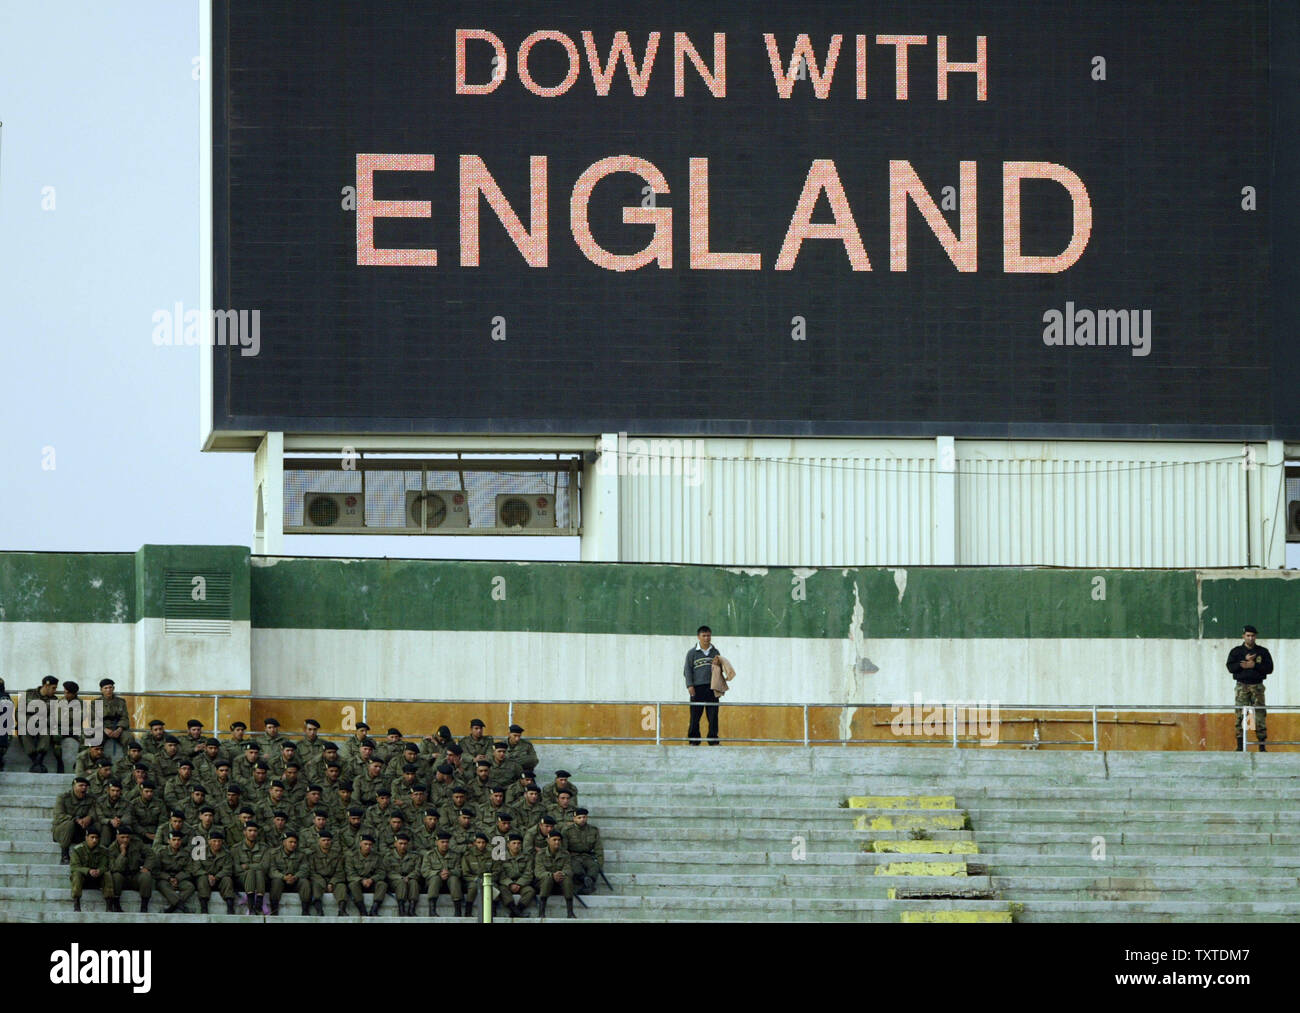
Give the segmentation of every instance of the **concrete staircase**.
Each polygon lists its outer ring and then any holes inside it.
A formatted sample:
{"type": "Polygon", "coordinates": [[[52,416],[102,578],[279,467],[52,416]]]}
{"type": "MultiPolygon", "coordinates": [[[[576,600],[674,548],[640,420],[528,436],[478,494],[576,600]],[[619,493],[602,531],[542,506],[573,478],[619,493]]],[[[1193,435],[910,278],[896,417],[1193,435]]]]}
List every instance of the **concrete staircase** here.
{"type": "MultiPolygon", "coordinates": [[[[614,887],[585,898],[577,920],[904,921],[965,920],[1078,921],[1276,921],[1300,919],[1300,754],[1017,751],[920,747],[790,749],[550,745],[543,748],[545,775],[557,764],[568,768],[606,843],[606,872],[614,887]],[[941,824],[914,825],[917,807],[843,809],[851,796],[951,796],[955,806],[941,824]],[[933,863],[946,881],[960,862],[961,890],[934,889],[943,899],[925,898],[938,879],[918,875],[916,863],[933,863]]],[[[82,916],[70,912],[67,873],[48,834],[53,801],[69,778],[0,772],[0,922],[103,920],[100,895],[87,891],[82,916]]],[[[114,919],[197,920],[199,915],[127,914],[114,919]]],[[[553,904],[549,922],[564,923],[562,905],[553,904]]]]}

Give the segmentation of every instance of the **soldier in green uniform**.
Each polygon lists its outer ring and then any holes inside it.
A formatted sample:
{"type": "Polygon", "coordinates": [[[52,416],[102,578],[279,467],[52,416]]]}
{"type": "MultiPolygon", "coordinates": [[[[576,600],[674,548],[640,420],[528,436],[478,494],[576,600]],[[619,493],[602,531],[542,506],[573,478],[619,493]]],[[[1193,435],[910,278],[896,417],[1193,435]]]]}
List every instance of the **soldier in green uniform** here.
{"type": "Polygon", "coordinates": [[[432,766],[436,766],[445,761],[446,749],[455,742],[447,725],[439,726],[435,735],[423,737],[421,744],[421,755],[426,757],[432,766]]]}
{"type": "Polygon", "coordinates": [[[81,912],[81,898],[84,888],[99,889],[104,897],[108,911],[119,911],[120,907],[116,904],[114,884],[109,868],[110,853],[100,845],[100,836],[96,828],[92,826],[86,830],[84,841],[72,848],[70,863],[71,886],[74,911],[81,912]]]}
{"type": "Polygon", "coordinates": [[[242,827],[239,823],[239,810],[241,806],[241,798],[242,790],[238,784],[232,783],[227,788],[221,800],[215,804],[216,813],[215,821],[226,834],[227,840],[234,841],[242,837],[242,827]]]}
{"type": "Polygon", "coordinates": [[[312,822],[299,833],[299,844],[300,850],[309,855],[313,854],[319,841],[321,833],[328,828],[328,812],[322,808],[312,811],[312,822]]]}
{"type": "Polygon", "coordinates": [[[185,758],[179,755],[179,739],[169,734],[164,737],[162,749],[155,758],[155,768],[162,780],[164,791],[168,784],[179,776],[181,761],[185,758]]]}
{"type": "MultiPolygon", "coordinates": [[[[209,738],[204,740],[201,750],[192,757],[195,767],[195,776],[210,787],[217,777],[216,773],[217,765],[224,760],[220,751],[220,742],[215,738],[209,738]]],[[[227,777],[229,777],[229,761],[224,761],[227,765],[227,777]]]]}
{"type": "Polygon", "coordinates": [[[90,796],[88,778],[78,776],[74,780],[73,787],[58,798],[55,805],[52,826],[52,839],[60,846],[61,854],[60,864],[70,864],[70,847],[84,839],[87,832],[90,828],[98,829],[95,823],[95,800],[90,796]]]}
{"type": "MultiPolygon", "coordinates": [[[[449,746],[445,755],[445,762],[452,770],[451,776],[453,784],[467,785],[475,776],[475,771],[467,767],[464,760],[464,750],[458,743],[449,746]]],[[[472,759],[469,767],[473,766],[472,759]]]]}
{"type": "Polygon", "coordinates": [[[604,857],[603,845],[598,827],[589,824],[589,810],[583,807],[575,809],[574,823],[563,829],[565,850],[570,854],[577,893],[581,895],[594,893],[597,885],[597,877],[603,869],[604,857]]]}
{"type": "Polygon", "coordinates": [[[273,717],[269,717],[264,722],[264,732],[260,737],[263,757],[269,761],[278,754],[283,743],[289,740],[280,733],[280,723],[273,717]]]}
{"type": "Polygon", "coordinates": [[[507,756],[514,761],[525,771],[531,773],[538,764],[539,760],[533,745],[530,741],[522,738],[524,728],[517,724],[511,724],[509,728],[509,733],[506,741],[507,745],[507,756]]]}
{"type": "Polygon", "coordinates": [[[563,834],[558,830],[552,830],[547,840],[547,848],[535,857],[534,866],[540,900],[540,909],[541,917],[545,918],[547,901],[555,888],[559,887],[564,895],[568,919],[576,917],[574,909],[574,886],[571,860],[568,853],[563,846],[563,834]]]}
{"type": "Polygon", "coordinates": [[[303,736],[298,744],[297,758],[304,767],[304,771],[316,765],[321,760],[323,743],[319,736],[320,722],[313,718],[309,718],[304,721],[303,736]]]}
{"type": "Polygon", "coordinates": [[[398,782],[409,766],[413,768],[413,772],[416,776],[409,782],[405,782],[405,788],[409,791],[410,784],[417,780],[425,780],[427,771],[427,765],[419,759],[417,744],[412,742],[403,742],[399,752],[385,765],[385,775],[394,791],[398,790],[398,782]]]}
{"type": "Polygon", "coordinates": [[[523,772],[522,768],[515,760],[508,758],[508,748],[505,740],[498,740],[493,747],[493,754],[489,774],[489,782],[495,786],[499,785],[506,791],[520,778],[523,772]]]}
{"type": "Polygon", "coordinates": [[[236,873],[232,850],[225,848],[226,835],[223,830],[214,828],[208,833],[208,847],[206,857],[197,862],[198,867],[195,878],[201,914],[208,914],[211,895],[214,890],[225,902],[227,915],[235,914],[236,873]]]}
{"type": "MultiPolygon", "coordinates": [[[[374,802],[368,809],[363,824],[369,832],[375,833],[376,829],[386,827],[391,816],[396,811],[391,803],[391,792],[387,787],[380,785],[375,789],[376,795],[374,802]]],[[[360,804],[365,805],[364,801],[360,804]]]]}
{"type": "Polygon", "coordinates": [[[354,782],[354,791],[357,780],[364,774],[368,774],[372,760],[378,760],[382,770],[383,762],[376,753],[376,745],[373,739],[367,738],[361,742],[355,757],[345,757],[343,763],[343,776],[354,782]]]}
{"type": "Polygon", "coordinates": [[[474,810],[469,807],[461,809],[451,831],[451,845],[453,850],[463,855],[473,847],[474,836],[478,831],[474,827],[474,810]]]}
{"type": "Polygon", "coordinates": [[[323,742],[320,757],[313,763],[309,763],[304,770],[309,780],[321,783],[327,794],[336,788],[343,775],[343,762],[340,757],[337,746],[332,742],[323,742]]]}
{"type": "Polygon", "coordinates": [[[95,821],[102,831],[101,839],[106,847],[111,846],[122,826],[130,822],[130,805],[124,800],[121,782],[116,779],[111,779],[106,793],[97,800],[95,814],[95,821]]]}
{"type": "Polygon", "coordinates": [[[452,769],[449,764],[441,763],[435,768],[433,782],[430,786],[429,799],[430,803],[441,809],[451,803],[451,791],[453,786],[452,769]]]}
{"type": "Polygon", "coordinates": [[[571,780],[569,772],[565,770],[556,770],[554,781],[550,784],[546,785],[542,792],[542,800],[549,805],[555,805],[558,801],[559,792],[565,788],[569,790],[573,804],[577,804],[578,790],[571,780]]]}
{"type": "MultiPolygon", "coordinates": [[[[495,864],[487,847],[488,841],[486,834],[478,832],[473,835],[472,847],[462,856],[461,873],[464,881],[465,899],[465,917],[472,917],[475,902],[482,890],[484,873],[493,875],[495,864]]],[[[496,900],[494,896],[484,897],[484,904],[491,904],[496,900]]]]}
{"type": "Polygon", "coordinates": [[[537,785],[535,775],[529,771],[525,771],[509,788],[506,794],[506,801],[508,805],[515,805],[522,799],[530,787],[536,787],[540,798],[541,786],[537,785]]]}
{"type": "Polygon", "coordinates": [[[348,902],[346,861],[341,847],[336,849],[332,832],[327,828],[320,831],[315,848],[310,852],[309,871],[313,907],[317,916],[324,916],[323,899],[327,892],[335,897],[339,917],[348,914],[348,902]]]}
{"type": "Polygon", "coordinates": [[[136,890],[140,896],[140,913],[148,913],[153,887],[152,868],[153,856],[151,850],[138,840],[132,827],[126,825],[120,828],[112,847],[108,849],[109,854],[108,867],[113,880],[113,888],[119,911],[122,895],[126,889],[136,890]]]}
{"type": "Polygon", "coordinates": [[[354,790],[354,796],[362,806],[368,808],[375,805],[381,788],[391,795],[391,790],[386,783],[382,775],[383,762],[373,756],[368,763],[365,771],[353,778],[354,790]]]}
{"type": "Polygon", "coordinates": [[[200,779],[208,791],[208,797],[216,801],[223,799],[230,787],[239,787],[230,775],[231,766],[228,760],[218,759],[216,763],[209,769],[209,773],[200,779]]]}
{"type": "Polygon", "coordinates": [[[295,893],[299,896],[302,914],[307,916],[312,898],[309,863],[309,856],[298,851],[298,833],[290,828],[285,833],[280,847],[271,853],[266,868],[271,915],[278,915],[280,899],[285,892],[295,893]]]}
{"type": "Polygon", "coordinates": [[[352,782],[344,780],[339,782],[336,792],[326,794],[322,798],[322,804],[329,814],[331,824],[337,827],[346,822],[349,810],[353,807],[353,799],[352,782]]]}
{"type": "Polygon", "coordinates": [[[130,774],[129,778],[124,783],[124,797],[129,804],[133,805],[140,800],[144,782],[148,781],[156,785],[152,778],[150,768],[142,762],[137,764],[130,774]]]}
{"type": "Polygon", "coordinates": [[[191,827],[195,836],[206,842],[213,831],[222,829],[215,820],[215,810],[212,806],[205,804],[198,809],[195,823],[187,820],[187,825],[191,827]]]}
{"type": "Polygon", "coordinates": [[[174,829],[169,832],[168,846],[154,854],[154,881],[157,889],[167,903],[163,913],[168,914],[187,909],[189,898],[195,894],[195,882],[196,864],[185,844],[186,834],[180,830],[174,829]]]}
{"type": "Polygon", "coordinates": [[[170,808],[183,808],[191,798],[191,793],[195,785],[201,783],[193,776],[194,762],[188,758],[183,758],[178,761],[178,770],[176,776],[167,780],[164,784],[163,795],[163,801],[170,808]]]}
{"type": "Polygon", "coordinates": [[[556,828],[554,817],[548,813],[543,815],[536,826],[528,831],[523,838],[524,853],[536,855],[547,849],[549,836],[556,828]]]}
{"type": "MultiPolygon", "coordinates": [[[[52,741],[52,747],[59,774],[65,774],[68,764],[75,764],[76,759],[85,747],[83,727],[64,725],[58,728],[52,721],[49,731],[52,741]]],[[[73,703],[84,705],[78,695],[80,686],[74,681],[66,681],[62,684],[64,692],[60,702],[68,708],[69,719],[73,713],[70,708],[73,703]]],[[[118,747],[114,762],[123,755],[123,750],[118,747]]],[[[51,714],[54,714],[54,705],[51,705],[51,714]]],[[[87,711],[80,711],[84,716],[87,711]]]]}
{"type": "Polygon", "coordinates": [[[156,797],[156,787],[150,779],[141,783],[141,793],[139,798],[130,805],[129,821],[133,827],[139,828],[140,842],[144,847],[152,847],[155,842],[154,829],[167,820],[169,813],[162,801],[156,797]]]}
{"type": "Polygon", "coordinates": [[[548,812],[554,820],[558,829],[562,831],[573,821],[576,812],[576,808],[572,801],[572,797],[568,788],[559,790],[556,803],[548,807],[548,812]]]}
{"type": "Polygon", "coordinates": [[[515,829],[522,833],[526,833],[538,825],[542,818],[546,814],[547,808],[541,800],[540,788],[534,783],[525,791],[522,798],[515,803],[512,809],[515,829]]]}
{"type": "Polygon", "coordinates": [[[244,745],[242,756],[232,761],[232,777],[245,788],[253,782],[256,768],[260,758],[260,745],[252,740],[244,745]]]}
{"type": "Polygon", "coordinates": [[[350,855],[358,850],[361,837],[367,833],[363,825],[365,810],[358,806],[353,806],[347,812],[346,824],[339,828],[338,839],[347,855],[350,855]]]}
{"type": "Polygon", "coordinates": [[[461,813],[466,807],[467,792],[463,785],[457,785],[452,788],[450,795],[451,802],[440,809],[440,824],[453,832],[461,813]]]}
{"type": "Polygon", "coordinates": [[[287,764],[296,760],[297,745],[293,741],[283,740],[279,748],[274,755],[269,755],[265,757],[270,769],[271,777],[277,779],[282,779],[287,764]]]}
{"type": "Polygon", "coordinates": [[[491,754],[493,743],[492,737],[485,734],[485,725],[483,721],[477,718],[472,720],[470,734],[460,740],[459,745],[464,752],[465,758],[472,762],[480,758],[489,759],[491,754]]]}
{"type": "MultiPolygon", "coordinates": [[[[496,811],[495,817],[493,818],[490,830],[487,830],[490,842],[495,848],[498,844],[498,840],[507,841],[514,830],[513,825],[513,815],[507,809],[501,809],[496,811]]],[[[519,836],[522,843],[522,835],[519,836]]]]}
{"type": "Polygon", "coordinates": [[[140,765],[145,766],[146,771],[151,773],[149,765],[144,762],[143,744],[138,740],[132,739],[127,743],[126,754],[123,758],[114,763],[112,770],[113,776],[122,781],[123,785],[129,787],[133,779],[134,770],[140,765]]]}
{"type": "Polygon", "coordinates": [[[370,726],[364,722],[359,722],[356,726],[353,738],[347,740],[343,745],[340,751],[341,757],[345,761],[345,776],[348,776],[346,767],[350,764],[354,765],[361,759],[360,748],[363,742],[369,738],[370,726]]]}
{"type": "Polygon", "coordinates": [[[462,913],[463,885],[461,871],[461,857],[450,849],[450,832],[437,830],[434,847],[423,857],[421,872],[429,890],[428,911],[430,917],[437,917],[437,900],[443,892],[450,893],[454,906],[454,916],[459,917],[462,913]]]}
{"type": "Polygon", "coordinates": [[[232,775],[238,762],[244,759],[244,751],[248,741],[246,737],[247,724],[242,721],[234,721],[230,726],[231,737],[221,744],[220,755],[232,763],[232,775]]]}
{"type": "Polygon", "coordinates": [[[250,915],[261,911],[267,887],[265,866],[269,856],[267,847],[259,838],[259,825],[250,819],[244,826],[243,839],[231,848],[237,884],[246,895],[247,904],[246,909],[250,915]]]}
{"type": "Polygon", "coordinates": [[[412,817],[419,816],[418,822],[413,819],[411,824],[408,828],[412,838],[412,850],[423,856],[435,847],[439,819],[437,810],[431,807],[427,807],[422,810],[416,810],[412,812],[412,817]]]}
{"type": "Polygon", "coordinates": [[[190,798],[179,807],[185,815],[186,822],[191,825],[198,823],[201,810],[206,807],[215,815],[215,810],[207,804],[207,789],[200,783],[194,783],[191,790],[190,798]]]}
{"type": "Polygon", "coordinates": [[[491,762],[486,760],[476,762],[476,771],[475,776],[467,785],[469,800],[477,809],[489,804],[489,797],[493,786],[491,780],[491,762]]]}
{"type": "Polygon", "coordinates": [[[112,762],[106,757],[102,757],[96,770],[90,776],[90,794],[97,801],[107,793],[109,784],[113,779],[111,770],[112,762]]]}
{"type": "Polygon", "coordinates": [[[276,812],[283,812],[287,819],[292,808],[285,798],[284,785],[282,781],[276,780],[271,782],[267,796],[263,801],[254,804],[255,817],[259,823],[269,826],[276,812]]]}
{"type": "Polygon", "coordinates": [[[534,874],[534,863],[532,857],[522,852],[522,835],[512,832],[507,836],[507,854],[505,858],[495,863],[494,876],[501,902],[512,919],[518,916],[526,917],[535,895],[533,884],[534,874]]]}
{"type": "Polygon", "coordinates": [[[319,784],[322,790],[322,798],[332,798],[343,781],[341,764],[335,759],[334,761],[322,762],[319,776],[313,775],[309,776],[309,784],[319,784]]]}
{"type": "Polygon", "coordinates": [[[187,736],[180,748],[181,755],[196,762],[205,749],[207,738],[203,733],[203,726],[201,721],[197,719],[188,719],[187,724],[187,736]]]}
{"type": "Polygon", "coordinates": [[[149,722],[148,733],[143,743],[145,753],[155,759],[162,754],[166,734],[165,729],[165,723],[159,719],[154,719],[149,722]]]}
{"type": "Polygon", "coordinates": [[[395,805],[402,808],[409,802],[411,794],[418,781],[418,767],[413,763],[403,765],[401,772],[397,778],[390,781],[389,785],[395,805]]]}
{"type": "Polygon", "coordinates": [[[120,758],[124,752],[124,744],[130,737],[130,717],[125,700],[116,696],[114,682],[110,677],[100,680],[99,685],[103,702],[101,716],[106,753],[112,761],[120,758]]]}
{"type": "Polygon", "coordinates": [[[375,825],[372,831],[376,841],[376,847],[385,858],[390,851],[399,832],[407,832],[409,838],[409,832],[405,824],[405,816],[398,810],[390,809],[387,825],[375,825]]]}
{"type": "Polygon", "coordinates": [[[183,836],[188,837],[191,829],[185,822],[183,810],[170,810],[166,821],[159,824],[155,831],[153,849],[156,854],[168,849],[170,834],[174,831],[181,832],[183,836]]]}
{"type": "Polygon", "coordinates": [[[422,862],[418,854],[410,850],[411,837],[409,833],[403,830],[396,833],[392,848],[387,854],[386,871],[390,889],[397,899],[399,916],[416,916],[416,908],[423,885],[420,873],[422,862]]]}
{"type": "Polygon", "coordinates": [[[285,799],[290,805],[299,810],[305,809],[307,805],[306,797],[309,789],[308,784],[300,779],[301,764],[295,759],[287,763],[281,779],[285,789],[285,799]]]}
{"type": "Polygon", "coordinates": [[[72,773],[76,776],[92,777],[97,772],[100,765],[100,760],[104,758],[104,750],[103,743],[89,745],[86,749],[79,751],[74,761],[72,773]]]}
{"type": "Polygon", "coordinates": [[[478,818],[478,828],[489,834],[490,841],[496,827],[498,814],[506,810],[503,799],[503,793],[498,789],[493,789],[486,803],[475,810],[480,814],[478,818]]]}
{"type": "Polygon", "coordinates": [[[378,916],[388,889],[386,864],[383,858],[374,850],[375,840],[371,834],[362,834],[357,851],[347,857],[347,871],[349,892],[361,915],[378,916]],[[364,892],[373,892],[372,905],[368,913],[364,905],[364,892]]]}
{"type": "Polygon", "coordinates": [[[381,760],[385,767],[396,757],[401,755],[403,741],[401,731],[395,728],[389,728],[386,739],[378,745],[375,755],[381,760]]]}
{"type": "Polygon", "coordinates": [[[46,760],[47,754],[54,754],[54,741],[48,732],[51,721],[51,705],[56,699],[58,680],[52,676],[45,676],[40,685],[24,694],[24,706],[27,717],[26,728],[37,730],[39,734],[26,734],[19,736],[19,744],[30,760],[29,773],[47,773],[46,760]]]}
{"type": "Polygon", "coordinates": [[[254,770],[252,780],[247,782],[242,782],[244,789],[243,797],[245,802],[255,806],[267,800],[272,782],[269,776],[269,768],[264,761],[258,760],[254,770]]]}

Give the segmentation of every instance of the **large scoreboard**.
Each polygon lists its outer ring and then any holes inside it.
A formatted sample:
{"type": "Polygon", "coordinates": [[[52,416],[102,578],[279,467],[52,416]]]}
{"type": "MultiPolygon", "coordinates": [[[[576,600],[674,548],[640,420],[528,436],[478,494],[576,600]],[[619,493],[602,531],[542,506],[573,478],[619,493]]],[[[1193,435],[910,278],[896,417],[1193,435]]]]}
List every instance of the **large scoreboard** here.
{"type": "Polygon", "coordinates": [[[1278,297],[1296,266],[1284,166],[1295,134],[1276,147],[1277,123],[1294,121],[1296,55],[1267,0],[1220,2],[788,2],[648,3],[416,0],[212,0],[212,297],[223,326],[211,351],[213,429],[367,433],[596,433],[1234,438],[1298,437],[1294,311],[1278,297]]]}

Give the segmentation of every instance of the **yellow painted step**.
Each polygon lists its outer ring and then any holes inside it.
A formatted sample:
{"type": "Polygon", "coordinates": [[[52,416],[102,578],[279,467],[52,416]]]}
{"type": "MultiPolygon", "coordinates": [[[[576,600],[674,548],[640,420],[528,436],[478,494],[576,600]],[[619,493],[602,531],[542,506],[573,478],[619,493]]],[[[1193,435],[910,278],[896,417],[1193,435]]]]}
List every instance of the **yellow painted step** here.
{"type": "Polygon", "coordinates": [[[955,797],[951,796],[858,796],[849,798],[848,802],[849,808],[870,809],[911,809],[934,810],[951,810],[956,808],[955,797]]]}
{"type": "Polygon", "coordinates": [[[872,851],[878,853],[921,854],[979,854],[975,841],[880,840],[872,841],[872,851]]]}
{"type": "Polygon", "coordinates": [[[892,862],[875,866],[874,874],[895,876],[906,875],[929,876],[967,876],[965,862],[892,862]]]}
{"type": "Polygon", "coordinates": [[[906,814],[890,816],[886,815],[871,817],[864,814],[856,819],[855,828],[859,830],[900,830],[915,829],[938,830],[962,830],[964,823],[964,816],[960,813],[919,813],[913,814],[906,814]]]}
{"type": "Polygon", "coordinates": [[[906,911],[901,913],[901,923],[1012,923],[1011,911],[938,910],[937,911],[906,911]]]}

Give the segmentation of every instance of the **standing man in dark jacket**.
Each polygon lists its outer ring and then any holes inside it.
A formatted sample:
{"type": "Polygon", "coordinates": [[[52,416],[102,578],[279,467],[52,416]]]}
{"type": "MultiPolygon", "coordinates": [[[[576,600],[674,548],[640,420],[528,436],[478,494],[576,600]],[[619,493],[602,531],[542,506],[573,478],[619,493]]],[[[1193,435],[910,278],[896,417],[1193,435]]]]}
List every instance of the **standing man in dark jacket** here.
{"type": "Polygon", "coordinates": [[[699,726],[701,714],[707,710],[709,745],[718,746],[718,701],[711,687],[712,660],[720,653],[711,643],[711,631],[709,627],[701,625],[697,632],[698,644],[688,652],[685,660],[684,675],[687,690],[691,700],[688,737],[691,745],[697,746],[701,743],[699,726]]]}
{"type": "Polygon", "coordinates": [[[1245,625],[1243,629],[1243,643],[1233,648],[1229,654],[1226,666],[1236,681],[1235,703],[1236,707],[1235,733],[1236,751],[1244,751],[1245,747],[1242,730],[1244,709],[1250,707],[1254,708],[1256,736],[1260,752],[1266,751],[1266,717],[1264,680],[1273,670],[1273,661],[1269,651],[1256,643],[1257,630],[1253,625],[1245,625]]]}

